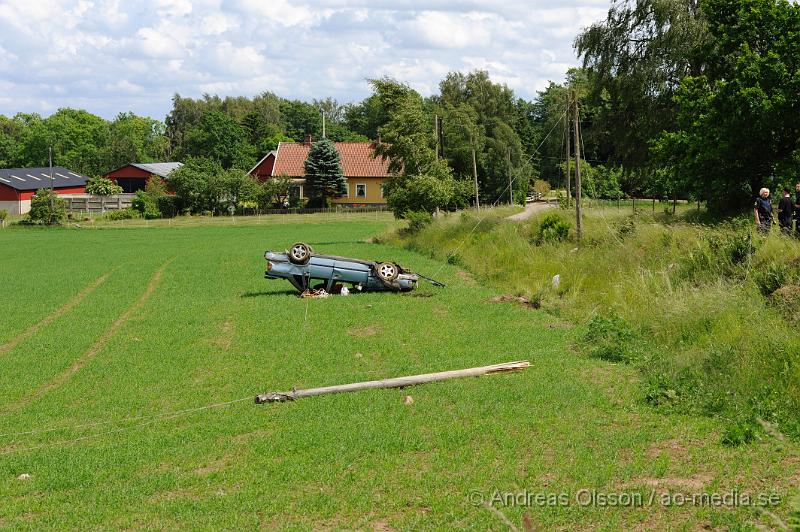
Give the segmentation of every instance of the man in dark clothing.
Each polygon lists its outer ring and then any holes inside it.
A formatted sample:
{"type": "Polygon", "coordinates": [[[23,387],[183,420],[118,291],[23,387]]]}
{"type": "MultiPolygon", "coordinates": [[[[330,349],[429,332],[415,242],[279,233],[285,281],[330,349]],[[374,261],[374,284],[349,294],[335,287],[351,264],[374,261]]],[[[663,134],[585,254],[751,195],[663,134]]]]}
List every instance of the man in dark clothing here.
{"type": "Polygon", "coordinates": [[[794,208],[794,217],[796,221],[796,225],[795,229],[797,237],[800,237],[800,183],[797,183],[795,187],[796,192],[796,196],[794,208]]]}
{"type": "Polygon", "coordinates": [[[793,203],[789,188],[785,187],[783,190],[783,195],[779,202],[778,209],[778,219],[781,232],[786,235],[791,235],[792,231],[792,225],[793,203]]]}
{"type": "Polygon", "coordinates": [[[773,209],[769,197],[770,192],[768,188],[763,188],[760,190],[759,197],[755,200],[754,209],[755,220],[758,230],[764,234],[768,234],[771,228],[773,221],[772,217],[773,209]]]}

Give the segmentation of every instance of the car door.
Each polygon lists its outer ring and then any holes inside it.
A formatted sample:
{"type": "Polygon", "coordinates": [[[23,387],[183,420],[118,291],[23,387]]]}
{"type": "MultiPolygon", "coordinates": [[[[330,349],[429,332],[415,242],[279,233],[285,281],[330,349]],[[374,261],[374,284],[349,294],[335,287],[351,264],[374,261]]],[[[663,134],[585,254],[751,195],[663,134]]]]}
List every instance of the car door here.
{"type": "Polygon", "coordinates": [[[370,267],[366,264],[359,262],[338,259],[334,261],[333,272],[335,281],[358,283],[366,283],[370,272],[370,267]]]}
{"type": "Polygon", "coordinates": [[[307,265],[309,277],[316,279],[323,279],[327,280],[331,278],[333,274],[335,260],[322,256],[312,256],[307,265]]]}

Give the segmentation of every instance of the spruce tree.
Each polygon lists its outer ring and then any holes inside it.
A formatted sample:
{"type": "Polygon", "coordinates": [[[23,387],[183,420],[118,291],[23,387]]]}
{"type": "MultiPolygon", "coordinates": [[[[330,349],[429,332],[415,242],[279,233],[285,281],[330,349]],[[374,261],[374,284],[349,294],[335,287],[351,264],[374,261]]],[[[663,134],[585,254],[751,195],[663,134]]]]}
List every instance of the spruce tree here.
{"type": "Polygon", "coordinates": [[[347,195],[347,181],[343,174],[341,163],[341,157],[333,142],[328,139],[324,139],[313,143],[305,163],[306,182],[305,187],[312,204],[316,206],[321,206],[328,203],[328,198],[339,197],[347,195]]]}

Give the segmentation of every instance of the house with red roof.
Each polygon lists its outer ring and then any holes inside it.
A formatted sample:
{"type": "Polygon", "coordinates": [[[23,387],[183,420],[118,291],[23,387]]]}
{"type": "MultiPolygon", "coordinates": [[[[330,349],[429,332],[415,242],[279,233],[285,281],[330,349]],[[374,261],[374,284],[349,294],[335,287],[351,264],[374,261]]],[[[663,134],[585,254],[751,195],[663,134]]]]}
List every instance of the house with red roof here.
{"type": "MultiPolygon", "coordinates": [[[[386,203],[383,192],[384,181],[390,176],[388,169],[388,161],[374,155],[375,144],[370,142],[334,142],[335,147],[340,153],[343,172],[348,184],[348,196],[333,199],[334,204],[353,206],[382,205],[386,203]]],[[[276,150],[269,153],[248,172],[263,182],[272,177],[287,176],[291,178],[296,188],[294,192],[304,198],[305,170],[304,165],[312,145],[310,136],[303,142],[280,142],[276,150]]]]}

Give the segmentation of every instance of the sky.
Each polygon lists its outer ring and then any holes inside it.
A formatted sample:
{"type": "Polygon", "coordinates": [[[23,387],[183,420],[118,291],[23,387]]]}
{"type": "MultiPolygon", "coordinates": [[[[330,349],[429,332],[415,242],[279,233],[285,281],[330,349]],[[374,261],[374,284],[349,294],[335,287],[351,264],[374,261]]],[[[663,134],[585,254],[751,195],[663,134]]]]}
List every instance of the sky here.
{"type": "Polygon", "coordinates": [[[162,120],[169,111],[173,94],[196,98],[204,93],[249,97],[268,90],[286,98],[306,100],[334,97],[341,102],[356,102],[371,94],[366,79],[387,76],[404,81],[424,95],[436,94],[439,81],[450,71],[487,70],[494,81],[507,84],[520,97],[531,99],[551,81],[562,81],[567,69],[578,64],[572,45],[575,35],[584,27],[605,17],[610,0],[460,0],[197,0],[0,0],[0,113],[10,116],[18,112],[36,112],[45,116],[62,107],[82,108],[106,118],[128,111],[162,120]]]}

